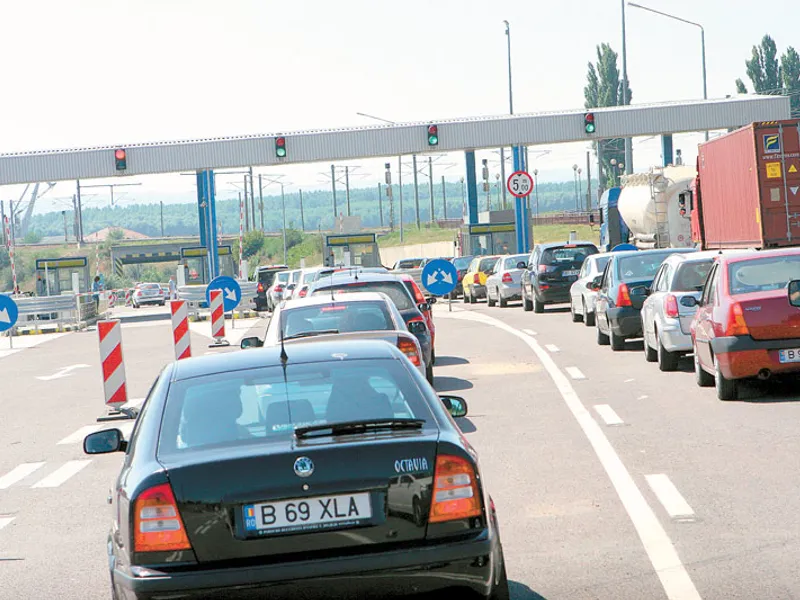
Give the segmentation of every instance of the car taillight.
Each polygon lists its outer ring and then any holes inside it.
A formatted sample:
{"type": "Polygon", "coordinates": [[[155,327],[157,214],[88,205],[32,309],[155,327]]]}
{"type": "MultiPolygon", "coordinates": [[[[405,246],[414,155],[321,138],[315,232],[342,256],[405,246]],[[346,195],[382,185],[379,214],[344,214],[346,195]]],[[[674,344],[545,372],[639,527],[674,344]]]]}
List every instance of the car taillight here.
{"type": "Polygon", "coordinates": [[[438,455],[436,461],[434,480],[434,487],[429,518],[429,523],[434,523],[481,516],[481,501],[474,469],[469,461],[460,457],[448,455],[438,455]]]}
{"type": "Polygon", "coordinates": [[[135,501],[134,528],[134,551],[139,552],[159,552],[185,550],[192,548],[180,516],[175,498],[170,485],[166,483],[149,488],[140,494],[135,501]]]}
{"type": "Polygon", "coordinates": [[[741,305],[738,303],[734,303],[730,308],[728,319],[727,328],[725,334],[727,336],[736,336],[749,335],[749,330],[743,316],[743,311],[741,305]]]}
{"type": "Polygon", "coordinates": [[[264,288],[263,284],[259,282],[257,287],[257,291],[258,293],[262,293],[264,292],[264,288]]]}
{"type": "Polygon", "coordinates": [[[420,358],[419,354],[417,350],[417,345],[411,340],[401,338],[398,342],[398,349],[406,355],[412,363],[416,366],[420,366],[420,358]]]}
{"type": "Polygon", "coordinates": [[[414,283],[412,283],[412,287],[413,287],[416,300],[418,304],[427,302],[423,294],[418,286],[414,283]]]}
{"type": "Polygon", "coordinates": [[[538,270],[539,273],[543,273],[547,272],[548,268],[546,265],[539,265],[538,270]]]}
{"type": "Polygon", "coordinates": [[[632,306],[628,287],[624,282],[619,285],[616,301],[616,307],[628,307],[632,306]]]}
{"type": "Polygon", "coordinates": [[[679,318],[679,312],[677,300],[675,296],[671,294],[667,294],[664,299],[664,307],[665,315],[669,318],[679,318]]]}
{"type": "Polygon", "coordinates": [[[464,272],[458,272],[458,281],[460,282],[462,281],[465,274],[464,272]]]}
{"type": "Polygon", "coordinates": [[[502,282],[505,283],[512,283],[513,281],[512,276],[508,273],[506,271],[502,277],[502,282]]]}
{"type": "Polygon", "coordinates": [[[283,286],[281,285],[276,285],[274,288],[274,292],[278,293],[283,292],[283,286]]]}
{"type": "Polygon", "coordinates": [[[476,273],[473,277],[473,283],[476,284],[480,285],[480,275],[476,273]]]}
{"type": "Polygon", "coordinates": [[[299,293],[299,297],[302,298],[306,296],[308,290],[306,289],[308,288],[302,288],[299,293]]]}

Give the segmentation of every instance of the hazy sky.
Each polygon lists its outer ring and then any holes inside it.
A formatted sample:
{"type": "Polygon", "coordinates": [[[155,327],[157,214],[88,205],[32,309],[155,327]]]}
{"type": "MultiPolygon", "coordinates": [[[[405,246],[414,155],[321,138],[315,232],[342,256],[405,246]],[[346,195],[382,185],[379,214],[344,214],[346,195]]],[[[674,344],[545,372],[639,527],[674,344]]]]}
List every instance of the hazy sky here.
{"type": "MultiPolygon", "coordinates": [[[[620,1],[612,0],[511,1],[440,0],[389,2],[382,0],[223,0],[7,0],[0,11],[0,54],[3,58],[3,92],[0,96],[0,152],[230,135],[375,123],[355,115],[360,111],[396,121],[426,120],[505,113],[508,109],[506,47],[503,19],[511,21],[515,113],[582,107],[587,64],[602,41],[621,51],[620,1]]],[[[796,2],[778,0],[762,5],[740,0],[639,0],[642,4],[704,24],[706,31],[709,97],[735,93],[734,79],[746,78],[744,61],[765,32],[774,36],[781,52],[789,45],[800,46],[797,30],[800,8],[796,2]]],[[[699,29],[628,7],[628,69],[634,103],[702,98],[699,29]]],[[[551,151],[534,161],[541,181],[570,179],[572,163],[585,164],[585,143],[543,148],[551,151]]],[[[176,175],[137,178],[144,185],[130,188],[121,201],[152,200],[156,191],[169,193],[171,199],[192,198],[193,178],[176,175]]],[[[295,188],[323,187],[327,164],[280,168],[295,188]]],[[[659,139],[636,140],[634,164],[639,171],[659,162],[659,139]]],[[[365,176],[351,185],[375,185],[382,177],[382,160],[353,162],[365,176]]],[[[463,155],[449,155],[439,161],[454,166],[434,172],[456,181],[463,174],[463,155]]],[[[61,182],[47,196],[55,199],[41,207],[51,209],[75,192],[73,185],[61,182]]],[[[681,135],[674,142],[693,161],[699,136],[681,135]]],[[[1,199],[18,198],[23,188],[11,185],[0,191],[1,199]]],[[[235,196],[235,187],[221,185],[219,198],[235,196]]],[[[101,191],[89,203],[105,201],[101,191]]]]}

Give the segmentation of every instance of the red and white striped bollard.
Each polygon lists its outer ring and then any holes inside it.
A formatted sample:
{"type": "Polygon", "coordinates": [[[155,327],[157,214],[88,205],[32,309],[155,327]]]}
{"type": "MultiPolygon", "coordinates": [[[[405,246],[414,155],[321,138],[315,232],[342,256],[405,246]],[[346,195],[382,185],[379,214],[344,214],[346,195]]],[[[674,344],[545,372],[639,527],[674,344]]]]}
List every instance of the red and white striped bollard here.
{"type": "Polygon", "coordinates": [[[174,347],[176,360],[180,360],[191,357],[191,341],[188,320],[188,308],[185,300],[171,300],[170,305],[174,347]]]}
{"type": "Polygon", "coordinates": [[[102,370],[105,402],[106,406],[115,410],[127,402],[126,376],[122,350],[121,325],[119,320],[106,320],[97,322],[102,370]]]}
{"type": "Polygon", "coordinates": [[[211,316],[211,329],[214,342],[210,347],[223,346],[231,345],[225,338],[224,301],[223,290],[210,290],[209,293],[211,316]]]}

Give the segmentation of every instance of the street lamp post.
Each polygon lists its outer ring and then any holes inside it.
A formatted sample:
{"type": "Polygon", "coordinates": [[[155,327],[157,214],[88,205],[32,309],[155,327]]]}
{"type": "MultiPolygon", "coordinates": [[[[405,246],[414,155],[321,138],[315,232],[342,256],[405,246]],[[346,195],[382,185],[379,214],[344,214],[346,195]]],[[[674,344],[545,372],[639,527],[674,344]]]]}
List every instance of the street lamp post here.
{"type": "Polygon", "coordinates": [[[539,215],[539,196],[538,173],[538,169],[533,169],[534,180],[535,202],[535,209],[537,218],[539,215]]]}
{"type": "MultiPolygon", "coordinates": [[[[705,38],[704,29],[701,24],[685,19],[632,2],[628,2],[629,6],[650,12],[687,24],[700,28],[701,38],[702,71],[703,85],[703,96],[704,100],[708,100],[707,91],[707,78],[706,61],[705,38]]],[[[709,141],[709,132],[705,131],[705,140],[709,141]]],[[[626,161],[629,159],[626,156],[626,161]]]]}
{"type": "MultiPolygon", "coordinates": [[[[626,36],[625,0],[621,0],[622,32],[622,74],[623,80],[622,84],[623,94],[622,101],[623,105],[627,105],[628,93],[627,59],[626,36]]],[[[628,137],[624,139],[625,162],[630,170],[632,168],[632,139],[628,137]]]]}
{"type": "Polygon", "coordinates": [[[578,207],[578,173],[577,175],[578,165],[576,164],[573,165],[574,183],[574,191],[575,193],[576,211],[578,207]]]}

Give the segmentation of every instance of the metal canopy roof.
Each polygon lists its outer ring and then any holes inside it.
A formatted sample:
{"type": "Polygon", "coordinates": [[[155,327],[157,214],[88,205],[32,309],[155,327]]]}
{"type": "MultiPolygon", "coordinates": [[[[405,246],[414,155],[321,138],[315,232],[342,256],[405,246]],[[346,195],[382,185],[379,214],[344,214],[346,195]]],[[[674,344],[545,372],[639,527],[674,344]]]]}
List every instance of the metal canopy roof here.
{"type": "Polygon", "coordinates": [[[345,160],[406,154],[494,148],[503,146],[548,144],[721,129],[743,126],[752,122],[790,119],[789,97],[747,95],[733,98],[593,109],[597,128],[595,134],[585,135],[583,124],[584,109],[561,112],[493,116],[434,121],[439,127],[439,145],[431,149],[427,142],[427,122],[325,130],[288,132],[257,135],[4,154],[0,154],[0,185],[48,181],[101,178],[198,170],[345,160]],[[127,169],[121,174],[116,169],[112,150],[121,147],[127,149],[127,169]],[[280,159],[276,157],[274,140],[278,135],[286,137],[287,157],[280,159]]]}

